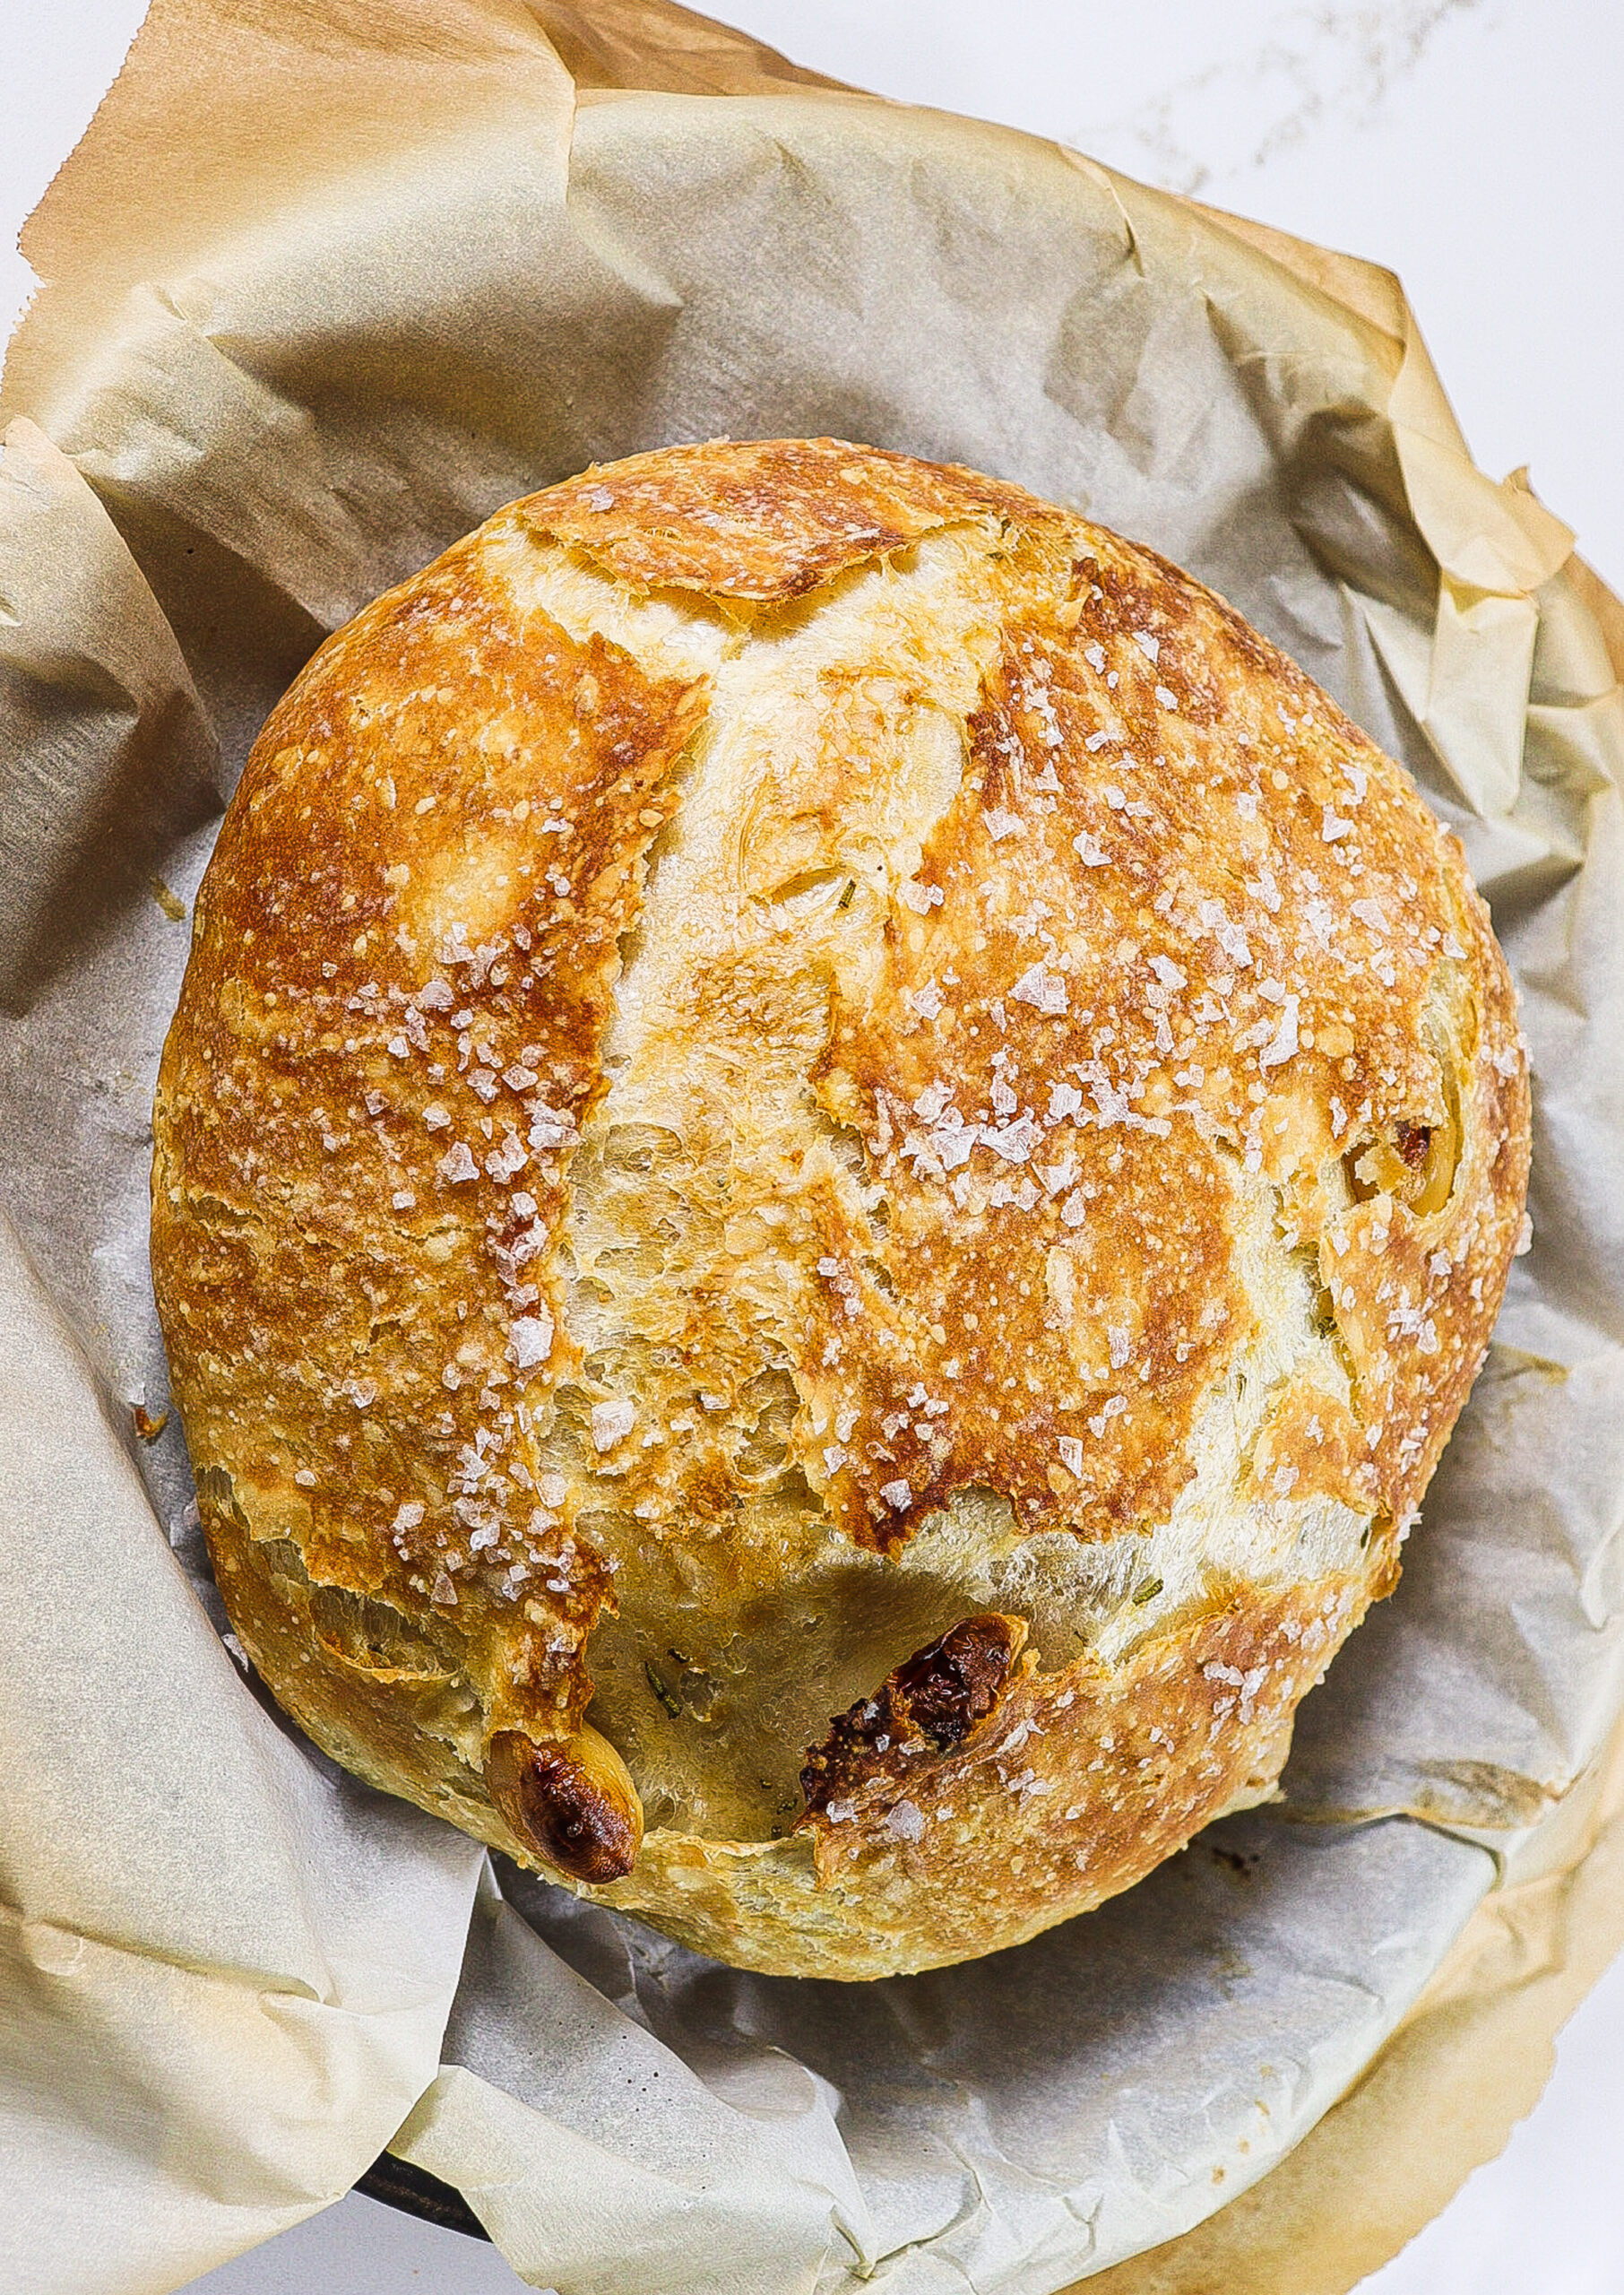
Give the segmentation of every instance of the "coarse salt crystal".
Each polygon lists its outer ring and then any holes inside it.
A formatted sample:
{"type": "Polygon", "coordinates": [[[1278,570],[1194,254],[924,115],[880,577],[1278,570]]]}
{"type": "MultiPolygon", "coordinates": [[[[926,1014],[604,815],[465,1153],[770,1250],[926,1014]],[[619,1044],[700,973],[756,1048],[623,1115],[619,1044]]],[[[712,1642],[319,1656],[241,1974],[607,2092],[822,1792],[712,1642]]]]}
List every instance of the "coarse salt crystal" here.
{"type": "Polygon", "coordinates": [[[1254,961],[1244,930],[1231,921],[1222,907],[1211,900],[1200,902],[1197,912],[1199,922],[1212,934],[1224,952],[1240,968],[1250,968],[1254,961]]]}
{"type": "MultiPolygon", "coordinates": [[[[510,1326],[509,1338],[514,1361],[521,1371],[527,1370],[544,1363],[550,1353],[554,1333],[554,1321],[549,1312],[542,1310],[534,1314],[516,1319],[510,1326]]],[[[594,1416],[594,1440],[597,1434],[594,1416]]]]}
{"type": "Polygon", "coordinates": [[[565,1145],[573,1145],[578,1137],[574,1122],[568,1114],[553,1109],[540,1101],[528,1104],[529,1128],[527,1135],[529,1147],[535,1149],[545,1150],[565,1145]]]}
{"type": "Polygon", "coordinates": [[[529,1160],[528,1153],[519,1141],[515,1134],[510,1130],[505,1132],[500,1148],[486,1156],[484,1165],[487,1173],[500,1184],[506,1184],[529,1160]]]}
{"type": "Polygon", "coordinates": [[[475,1180],[479,1175],[479,1168],[470,1148],[464,1142],[457,1141],[440,1159],[436,1166],[439,1176],[451,1184],[461,1184],[475,1180]]]}
{"type": "Polygon", "coordinates": [[[886,1830],[897,1838],[911,1842],[918,1841],[922,1836],[925,1826],[924,1815],[911,1801],[903,1800],[897,1803],[888,1813],[885,1821],[886,1830]]]}
{"type": "Polygon", "coordinates": [[[1058,1439],[1058,1447],[1062,1464],[1074,1476],[1080,1477],[1083,1471],[1084,1457],[1084,1447],[1081,1438],[1075,1436],[1063,1436],[1058,1439]]]}
{"type": "Polygon", "coordinates": [[[1038,1141],[1037,1122],[1030,1110],[1015,1120],[995,1126],[981,1126],[979,1134],[980,1139],[1004,1161],[1013,1164],[1025,1163],[1038,1141]]]}
{"type": "Polygon", "coordinates": [[[630,1398],[622,1398],[593,1405],[591,1415],[592,1437],[595,1450],[600,1453],[609,1451],[631,1433],[636,1416],[636,1403],[630,1398]]]}
{"type": "Polygon", "coordinates": [[[1011,1000],[1027,1004],[1047,1017],[1064,1016],[1069,1009],[1067,982],[1061,974],[1050,972],[1041,961],[1029,967],[1009,992],[1011,1000]]]}
{"type": "Polygon", "coordinates": [[[882,1485],[879,1495],[892,1510],[900,1511],[908,1508],[911,1502],[912,1494],[908,1480],[900,1477],[882,1485]]]}
{"type": "Polygon", "coordinates": [[[1283,1016],[1274,1039],[1260,1054],[1260,1067],[1266,1070],[1282,1064],[1299,1051],[1298,1024],[1300,1000],[1294,993],[1284,997],[1283,1016]]]}

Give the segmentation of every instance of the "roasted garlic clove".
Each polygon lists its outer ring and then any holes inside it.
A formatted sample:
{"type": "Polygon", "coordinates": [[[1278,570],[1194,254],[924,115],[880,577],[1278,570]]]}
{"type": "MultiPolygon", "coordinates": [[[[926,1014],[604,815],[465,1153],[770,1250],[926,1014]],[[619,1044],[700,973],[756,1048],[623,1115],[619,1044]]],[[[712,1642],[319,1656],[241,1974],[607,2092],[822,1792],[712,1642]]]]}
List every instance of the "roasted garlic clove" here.
{"type": "Polygon", "coordinates": [[[1344,1159],[1353,1200],[1365,1201],[1385,1192],[1406,1205],[1417,1217],[1426,1217],[1443,1209],[1452,1193],[1460,1147],[1458,1126],[1451,1114],[1436,1125],[1399,1123],[1393,1139],[1353,1148],[1344,1159]]]}
{"type": "Polygon", "coordinates": [[[810,1749],[799,1777],[807,1806],[799,1823],[824,1814],[833,1801],[897,1782],[911,1765],[950,1752],[986,1719],[1003,1697],[1030,1632],[1025,1619],[989,1612],[967,1618],[894,1669],[873,1693],[833,1719],[824,1741],[810,1749]]]}
{"type": "Polygon", "coordinates": [[[548,1864],[574,1880],[597,1885],[624,1877],[633,1870],[643,1836],[644,1818],[640,1797],[621,1756],[598,1730],[584,1725],[568,1743],[539,1744],[516,1730],[501,1730],[491,1738],[486,1759],[486,1777],[493,1801],[514,1833],[548,1864]]]}

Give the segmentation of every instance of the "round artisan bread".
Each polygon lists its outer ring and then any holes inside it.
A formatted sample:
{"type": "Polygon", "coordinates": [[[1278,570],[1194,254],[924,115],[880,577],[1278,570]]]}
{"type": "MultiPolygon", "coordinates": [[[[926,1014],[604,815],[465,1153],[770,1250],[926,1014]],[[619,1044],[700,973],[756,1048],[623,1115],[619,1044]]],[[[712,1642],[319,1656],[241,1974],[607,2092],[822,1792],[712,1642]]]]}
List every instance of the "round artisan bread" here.
{"type": "Polygon", "coordinates": [[[325,644],[271,717],[250,758],[206,879],[156,1105],[153,1257],[159,1302],[220,1590],[238,1632],[275,1695],[335,1758],[529,1864],[723,1959],[778,1972],[869,1978],[1005,1947],[1131,1884],[1214,1817],[1272,1790],[1300,1699],[1398,1568],[1397,1549],[1482,1357],[1523,1218],[1529,1098],[1508,975],[1460,855],[1402,772],[1223,602],[1154,555],[1003,482],[825,439],[674,448],[594,471],[506,509],[325,644]]]}

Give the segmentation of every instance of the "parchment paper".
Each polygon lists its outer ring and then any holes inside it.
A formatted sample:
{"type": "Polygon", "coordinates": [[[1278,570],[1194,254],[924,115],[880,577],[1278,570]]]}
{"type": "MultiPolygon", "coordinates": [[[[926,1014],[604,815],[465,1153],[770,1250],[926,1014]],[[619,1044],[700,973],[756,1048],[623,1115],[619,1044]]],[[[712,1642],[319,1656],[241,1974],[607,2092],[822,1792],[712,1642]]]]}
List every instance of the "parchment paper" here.
{"type": "Polygon", "coordinates": [[[46,288],[7,359],[0,519],[0,1195],[13,1231],[0,1273],[0,1529],[5,1970],[0,1979],[8,2287],[161,2290],[339,2195],[384,2140],[462,2187],[520,2272],[567,2295],[878,2287],[1041,2295],[1185,2231],[1280,2160],[1377,2054],[1509,1858],[1535,1856],[1624,1700],[1619,1520],[1624,1478],[1624,1111],[1619,1107],[1621,705],[1596,615],[1616,611],[1533,496],[1473,469],[1396,283],[1384,273],[1153,193],[1037,140],[839,91],[657,0],[575,8],[478,0],[160,0],[118,84],[24,238],[46,288]],[[616,454],[718,433],[840,433],[1004,473],[1152,543],[1215,585],[1335,692],[1461,830],[1519,978],[1536,1079],[1534,1226],[1486,1374],[1410,1547],[1405,1581],[1304,1708],[1283,1805],[1216,1829],[1127,1899],[991,1962],[868,1988],[743,1977],[480,1858],[455,1834],[336,1775],[233,1672],[198,1540],[178,1428],[139,1441],[131,1411],[162,1412],[165,1378],[144,1265],[150,1091],[216,817],[263,714],[323,634],[511,497],[616,454]]]}
{"type": "Polygon", "coordinates": [[[1092,2277],[1088,2295],[1348,2295],[1438,2213],[1473,2169],[1499,2153],[1516,2123],[1535,2103],[1552,2066],[1555,2034],[1624,1944],[1624,1729],[1618,1729],[1604,1758],[1534,1837],[1549,1852],[1538,1869],[1516,1874],[1484,1900],[1411,2013],[1344,2096],[1265,2178],[1188,2234],[1092,2277]]]}

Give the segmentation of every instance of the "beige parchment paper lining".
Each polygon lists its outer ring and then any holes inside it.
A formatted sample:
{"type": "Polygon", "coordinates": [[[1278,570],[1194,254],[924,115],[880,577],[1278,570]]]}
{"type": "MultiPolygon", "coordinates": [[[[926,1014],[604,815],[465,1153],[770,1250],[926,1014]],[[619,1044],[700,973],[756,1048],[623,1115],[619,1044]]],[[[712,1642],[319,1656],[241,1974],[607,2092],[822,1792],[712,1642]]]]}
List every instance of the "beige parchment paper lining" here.
{"type": "Polygon", "coordinates": [[[1554,2062],[1554,2037],[1624,1943],[1624,1731],[1542,1834],[1538,1868],[1495,1891],[1479,1909],[1413,2008],[1344,2096],[1265,2178],[1186,2235],[1088,2278],[1090,2295],[1347,2295],[1443,2210],[1474,2169],[1499,2154],[1517,2121],[1536,2103],[1554,2062]]]}
{"type": "Polygon", "coordinates": [[[24,237],[45,289],[7,354],[0,467],[0,2257],[18,2290],[166,2290],[337,2197],[384,2141],[460,2185],[524,2277],[575,2291],[955,2291],[1347,2287],[1492,2146],[1544,2076],[1550,2031],[1613,1944],[1604,1885],[1617,1858],[1624,1562],[1624,957],[1617,608],[1526,487],[1473,469],[1397,283],[1382,272],[1137,186],[1052,144],[844,91],[662,0],[159,0],[115,89],[24,237]],[[966,461],[1077,505],[1193,567],[1329,685],[1461,832],[1519,978],[1537,1087],[1534,1226],[1487,1371],[1410,1547],[1405,1582],[1304,1709],[1283,1806],[1221,1827],[1120,1904],[989,1962],[867,1988],[776,1984],[719,1970],[510,1871],[316,1758],[236,1670],[198,1540],[179,1429],[140,1441],[131,1415],[166,1399],[143,1254],[151,1084],[218,814],[263,714],[323,635],[509,498],[612,455],[687,437],[827,431],[966,461]],[[1382,2139],[1427,2113],[1426,2148],[1382,2139]]]}

